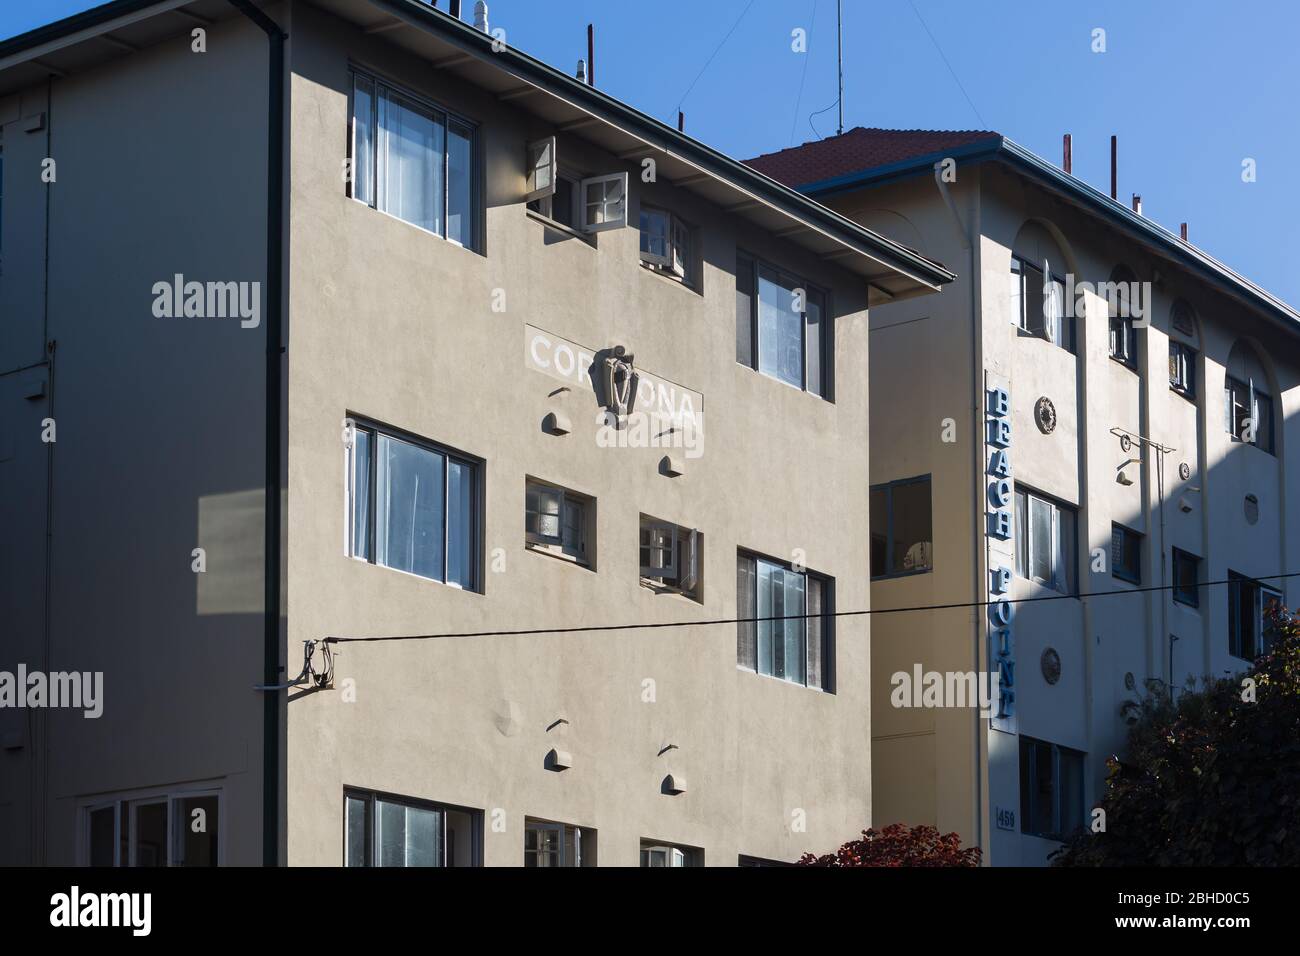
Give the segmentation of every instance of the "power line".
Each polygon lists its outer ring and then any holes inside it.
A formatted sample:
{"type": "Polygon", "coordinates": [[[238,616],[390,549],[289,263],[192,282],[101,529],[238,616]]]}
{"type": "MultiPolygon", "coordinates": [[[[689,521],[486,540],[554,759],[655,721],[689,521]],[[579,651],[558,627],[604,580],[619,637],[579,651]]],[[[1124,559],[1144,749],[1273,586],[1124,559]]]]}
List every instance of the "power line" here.
{"type": "Polygon", "coordinates": [[[807,45],[804,51],[804,59],[792,123],[789,143],[793,146],[798,115],[805,83],[808,66],[811,56],[810,46],[812,33],[815,29],[816,18],[817,14],[818,0],[813,0],[813,8],[811,21],[807,36],[807,45]]]}
{"type": "MultiPolygon", "coordinates": [[[[994,600],[831,612],[827,614],[808,614],[667,622],[463,632],[450,632],[420,635],[399,635],[360,637],[324,637],[325,644],[361,643],[503,636],[520,636],[694,627],[831,617],[851,617],[942,610],[984,608],[1005,602],[1014,605],[1044,602],[1135,594],[1173,590],[1177,585],[1146,586],[1117,590],[1058,594],[1026,598],[999,598],[994,600]]],[[[1283,580],[1300,576],[1298,572],[1251,577],[1250,581],[1283,580]]],[[[1224,579],[1197,584],[1196,589],[1235,583],[1241,583],[1241,579],[1224,579]]]]}
{"type": "Polygon", "coordinates": [[[677,107],[679,111],[685,100],[708,68],[718,53],[738,27],[756,0],[750,0],[730,29],[715,48],[704,65],[679,100],[677,107]]]}
{"type": "Polygon", "coordinates": [[[907,1],[937,51],[962,94],[974,112],[981,126],[987,128],[986,124],[961,82],[936,39],[914,4],[911,0],[907,1]]]}

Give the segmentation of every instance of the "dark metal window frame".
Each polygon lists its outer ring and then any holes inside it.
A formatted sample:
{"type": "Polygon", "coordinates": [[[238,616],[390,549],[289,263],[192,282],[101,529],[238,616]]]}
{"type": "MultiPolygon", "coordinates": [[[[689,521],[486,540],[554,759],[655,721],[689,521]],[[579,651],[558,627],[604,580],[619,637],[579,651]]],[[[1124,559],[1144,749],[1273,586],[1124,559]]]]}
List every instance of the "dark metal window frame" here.
{"type": "Polygon", "coordinates": [[[1062,816],[1061,759],[1063,755],[1079,758],[1079,805],[1084,808],[1084,796],[1086,792],[1086,753],[1026,735],[1020,735],[1020,766],[1021,816],[1020,827],[1021,833],[1047,839],[1059,839],[1064,836],[1062,816]],[[1029,794],[1029,802],[1026,806],[1026,779],[1031,787],[1037,784],[1037,761],[1041,747],[1050,748],[1052,817],[1050,828],[1045,830],[1036,827],[1032,812],[1033,804],[1032,794],[1029,794]],[[1024,758],[1027,750],[1028,758],[1028,767],[1024,758]]]}
{"type": "Polygon", "coordinates": [[[1169,349],[1171,361],[1176,354],[1185,372],[1185,381],[1181,382],[1171,374],[1169,379],[1170,389],[1195,405],[1197,397],[1195,365],[1198,351],[1191,346],[1181,341],[1169,338],[1169,349]]]}
{"type": "Polygon", "coordinates": [[[796,274],[742,248],[738,248],[736,272],[739,276],[741,260],[748,260],[752,265],[750,313],[749,322],[751,364],[747,366],[761,375],[834,404],[834,366],[835,340],[831,290],[820,285],[806,281],[796,274]],[[797,386],[760,370],[759,333],[759,275],[763,267],[773,270],[780,280],[791,280],[794,287],[805,289],[805,308],[802,314],[801,333],[801,383],[797,386]],[[819,359],[822,384],[821,394],[808,390],[808,318],[807,305],[813,291],[820,295],[823,307],[821,346],[819,359]]]}
{"type": "MultiPolygon", "coordinates": [[[[835,693],[835,652],[837,640],[835,608],[836,593],[835,578],[806,568],[796,572],[792,564],[743,547],[737,549],[737,560],[749,560],[755,562],[753,605],[758,617],[757,562],[762,561],[793,573],[802,574],[805,579],[805,616],[808,612],[808,579],[816,579],[821,585],[823,594],[821,668],[821,687],[807,684],[806,663],[804,683],[762,672],[758,668],[758,621],[740,622],[737,627],[750,629],[747,639],[752,639],[754,668],[738,663],[739,668],[748,672],[796,686],[831,694],[835,693]]],[[[805,617],[805,645],[804,656],[807,661],[808,622],[812,618],[805,617]]],[[[739,594],[736,605],[740,606],[739,594]]]]}
{"type": "Polygon", "coordinates": [[[447,866],[446,812],[454,812],[466,814],[470,817],[472,841],[470,852],[471,866],[478,867],[483,865],[483,811],[479,809],[346,785],[343,789],[342,857],[345,868],[348,860],[348,799],[358,799],[364,801],[366,806],[365,829],[365,847],[366,867],[378,868],[378,847],[375,840],[376,801],[418,809],[442,813],[442,827],[443,867],[447,866]]]}
{"type": "Polygon", "coordinates": [[[1272,596],[1280,604],[1283,596],[1277,588],[1264,584],[1257,579],[1229,569],[1228,574],[1228,634],[1229,654],[1238,660],[1252,661],[1267,650],[1265,643],[1267,622],[1263,616],[1266,595],[1272,596]],[[1252,611],[1252,625],[1255,632],[1250,636],[1251,648],[1245,647],[1246,635],[1240,634],[1240,603],[1245,593],[1252,594],[1252,605],[1258,603],[1259,612],[1252,611]]]}
{"type": "MultiPolygon", "coordinates": [[[[1011,256],[1011,274],[1020,275],[1020,310],[1016,323],[1021,334],[1034,338],[1041,338],[1049,344],[1062,348],[1069,353],[1077,355],[1077,318],[1073,313],[1073,306],[1067,306],[1065,299],[1065,290],[1067,286],[1064,275],[1053,272],[1049,280],[1060,282],[1062,287],[1062,315],[1063,339],[1068,339],[1068,344],[1064,342],[1053,342],[1047,339],[1045,334],[1041,335],[1030,330],[1027,324],[1027,304],[1028,296],[1024,270],[1028,268],[1041,274],[1041,267],[1014,253],[1011,256]]],[[[1048,277],[1044,277],[1044,283],[1048,282],[1048,277]]]]}
{"type": "MultiPolygon", "coordinates": [[[[922,483],[930,484],[931,492],[929,498],[931,538],[931,565],[923,569],[903,570],[889,570],[882,574],[876,575],[873,569],[869,569],[869,576],[872,581],[892,579],[930,573],[934,570],[933,523],[933,490],[931,473],[904,479],[900,479],[870,486],[869,494],[883,490],[886,494],[886,503],[887,525],[885,538],[886,552],[886,565],[890,564],[893,552],[894,536],[894,524],[893,491],[898,487],[922,483]]],[[[871,509],[868,501],[868,514],[871,509]]]]}
{"type": "MultiPolygon", "coordinates": [[[[356,554],[355,527],[355,495],[348,489],[349,506],[347,534],[348,557],[438,583],[473,593],[484,593],[483,558],[483,533],[486,523],[484,509],[485,464],[483,460],[398,428],[349,413],[347,417],[353,422],[355,432],[366,432],[370,437],[366,538],[366,557],[356,554]],[[377,560],[376,548],[378,439],[380,435],[402,441],[443,456],[443,520],[441,529],[443,548],[443,576],[441,580],[381,564],[377,560]],[[447,584],[448,560],[448,498],[450,491],[449,466],[452,461],[470,467],[473,483],[469,534],[471,545],[470,565],[473,580],[468,588],[447,584]]],[[[355,437],[353,447],[348,450],[349,482],[355,479],[355,437]]]]}
{"type": "Polygon", "coordinates": [[[1112,522],[1112,545],[1111,552],[1112,576],[1121,580],[1137,585],[1141,585],[1142,557],[1142,551],[1145,535],[1117,522],[1112,522]],[[1114,552],[1114,536],[1117,531],[1126,539],[1133,538],[1136,543],[1136,559],[1137,567],[1132,570],[1122,567],[1114,552]]]}
{"type": "Polygon", "coordinates": [[[1199,609],[1200,569],[1201,558],[1197,556],[1174,546],[1171,550],[1171,568],[1173,580],[1172,597],[1174,602],[1193,608],[1199,609]],[[1190,562],[1195,582],[1191,587],[1190,592],[1180,586],[1178,571],[1180,565],[1190,562]]]}

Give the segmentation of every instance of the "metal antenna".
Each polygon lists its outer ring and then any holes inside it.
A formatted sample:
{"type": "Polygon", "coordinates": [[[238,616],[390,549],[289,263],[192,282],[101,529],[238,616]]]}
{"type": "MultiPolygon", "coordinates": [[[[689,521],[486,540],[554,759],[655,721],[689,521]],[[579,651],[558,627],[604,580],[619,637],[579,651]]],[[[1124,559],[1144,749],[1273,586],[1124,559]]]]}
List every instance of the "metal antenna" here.
{"type": "Polygon", "coordinates": [[[837,0],[837,44],[838,95],[838,134],[842,134],[844,130],[844,114],[843,95],[844,91],[843,70],[842,15],[842,0],[837,0]]]}

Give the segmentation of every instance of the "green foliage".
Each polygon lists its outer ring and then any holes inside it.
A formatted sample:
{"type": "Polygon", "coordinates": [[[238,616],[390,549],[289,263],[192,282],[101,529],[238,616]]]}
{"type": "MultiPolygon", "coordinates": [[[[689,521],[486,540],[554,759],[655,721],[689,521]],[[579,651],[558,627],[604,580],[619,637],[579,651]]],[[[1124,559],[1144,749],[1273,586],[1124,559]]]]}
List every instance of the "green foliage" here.
{"type": "Polygon", "coordinates": [[[847,842],[834,854],[819,856],[807,853],[798,861],[798,865],[822,867],[976,867],[980,865],[981,851],[977,846],[962,850],[960,836],[954,832],[941,836],[936,828],[929,826],[908,827],[902,824],[892,824],[879,831],[870,828],[862,832],[862,839],[847,842]]]}
{"type": "Polygon", "coordinates": [[[1052,856],[1054,866],[1300,865],[1300,621],[1280,614],[1275,619],[1276,638],[1271,648],[1243,675],[1208,680],[1179,693],[1173,701],[1162,686],[1148,692],[1136,707],[1124,761],[1112,755],[1101,807],[1105,810],[1105,832],[1078,834],[1052,856]]]}

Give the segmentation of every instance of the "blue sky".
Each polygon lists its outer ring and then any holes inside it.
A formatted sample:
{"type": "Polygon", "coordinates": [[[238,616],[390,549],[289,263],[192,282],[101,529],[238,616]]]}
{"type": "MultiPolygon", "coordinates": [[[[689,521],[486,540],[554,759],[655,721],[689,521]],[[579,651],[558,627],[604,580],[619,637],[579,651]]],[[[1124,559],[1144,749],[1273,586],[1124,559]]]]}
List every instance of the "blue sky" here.
{"type": "MultiPolygon", "coordinates": [[[[1192,241],[1294,305],[1300,303],[1300,205],[1291,165],[1300,155],[1300,81],[1293,44],[1300,31],[1300,3],[1272,0],[1244,4],[1210,0],[1082,0],[1033,4],[992,0],[844,0],[845,124],[896,128],[995,129],[1058,164],[1063,132],[1073,133],[1074,174],[1106,191],[1109,186],[1109,135],[1119,135],[1120,198],[1141,193],[1145,214],[1174,231],[1187,220],[1192,241]],[[1106,53],[1092,53],[1092,30],[1106,30],[1106,53]],[[1244,158],[1256,160],[1257,182],[1241,181],[1244,158]]],[[[492,0],[489,17],[513,45],[568,71],[585,55],[585,24],[597,24],[596,81],[606,91],[669,123],[682,105],[688,133],[740,159],[815,138],[808,115],[835,102],[835,0],[600,0],[492,0]],[[808,54],[791,52],[791,30],[807,30],[808,54]]],[[[97,5],[93,0],[28,0],[0,5],[0,36],[9,36],[97,5]]],[[[835,132],[833,108],[812,120],[821,136],[835,132]]]]}

